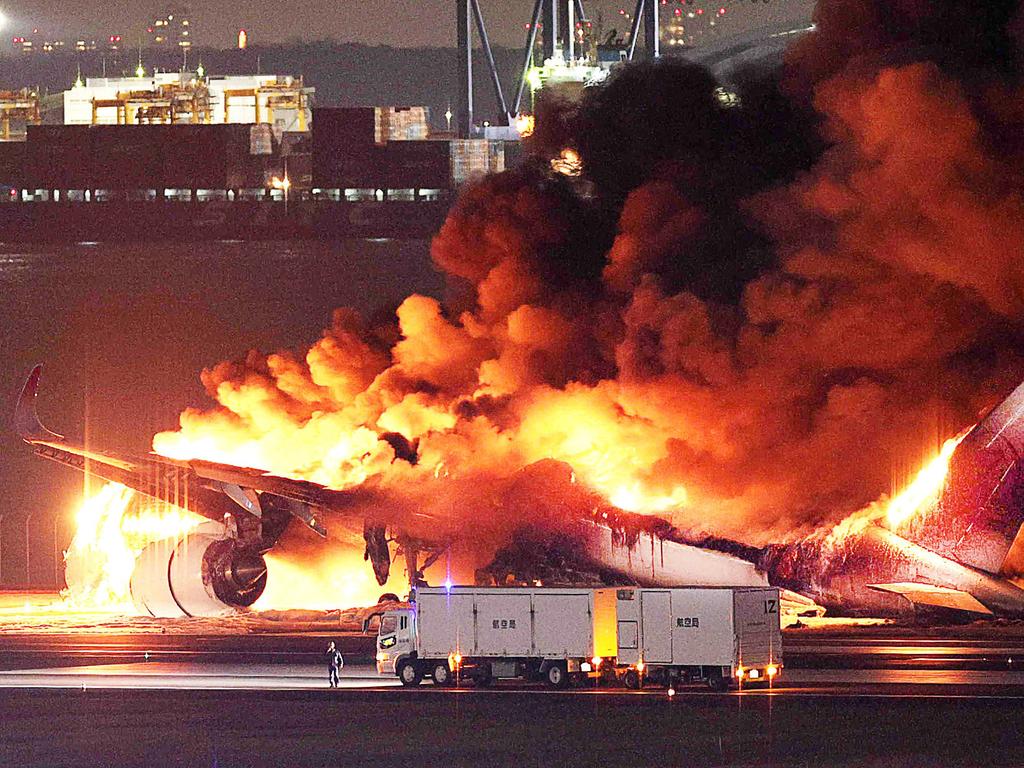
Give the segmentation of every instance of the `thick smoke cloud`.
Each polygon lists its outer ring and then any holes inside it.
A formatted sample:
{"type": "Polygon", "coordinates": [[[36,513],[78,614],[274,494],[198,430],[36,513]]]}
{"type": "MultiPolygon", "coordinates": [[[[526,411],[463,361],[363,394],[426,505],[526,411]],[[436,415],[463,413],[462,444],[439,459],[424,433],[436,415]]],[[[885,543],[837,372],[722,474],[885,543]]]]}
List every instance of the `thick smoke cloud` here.
{"type": "Polygon", "coordinates": [[[616,506],[664,516],[679,526],[758,543],[810,533],[890,492],[945,438],[961,430],[1021,378],[1024,308],[1024,95],[1018,82],[1020,13],[1017,3],[821,0],[817,29],[795,45],[779,73],[747,72],[725,92],[709,73],[672,60],[627,67],[577,102],[549,100],[525,165],[465,189],[433,245],[433,262],[451,278],[457,298],[446,306],[420,295],[406,299],[391,326],[370,327],[345,309],[311,349],[223,363],[203,375],[217,408],[183,414],[180,431],[155,437],[158,452],[244,463],[342,488],[373,487],[374,499],[495,546],[529,515],[502,510],[500,489],[525,468],[548,458],[570,465],[579,484],[616,506]],[[563,177],[548,165],[565,147],[578,151],[584,171],[579,179],[563,177]]]}
{"type": "Polygon", "coordinates": [[[857,71],[868,73],[914,61],[932,61],[953,79],[974,83],[990,82],[993,76],[1015,77],[1019,67],[1022,17],[1018,0],[995,0],[983,3],[963,3],[956,0],[819,0],[815,14],[816,32],[793,46],[789,52],[784,80],[795,92],[810,96],[816,86],[844,72],[857,71]]]}

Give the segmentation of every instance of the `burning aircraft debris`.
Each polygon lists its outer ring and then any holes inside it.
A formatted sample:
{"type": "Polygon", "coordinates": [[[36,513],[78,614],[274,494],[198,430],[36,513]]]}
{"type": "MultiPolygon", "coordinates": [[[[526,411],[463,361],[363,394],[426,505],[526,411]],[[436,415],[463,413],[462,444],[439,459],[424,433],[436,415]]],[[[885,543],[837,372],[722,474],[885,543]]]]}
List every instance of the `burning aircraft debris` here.
{"type": "Polygon", "coordinates": [[[924,604],[1019,614],[1016,587],[999,576],[1020,523],[1015,456],[1018,392],[983,421],[910,496],[878,499],[899,488],[892,471],[922,451],[922,436],[949,435],[974,422],[1019,381],[1024,367],[1024,194],[1024,110],[1020,110],[1021,12],[1011,1],[969,7],[953,1],[820,0],[816,28],[796,44],[779,74],[741,73],[733,84],[740,106],[723,106],[708,72],[679,60],[627,66],[575,104],[544,106],[524,165],[466,188],[432,246],[433,261],[451,280],[450,301],[410,295],[397,309],[395,322],[372,325],[341,309],[320,340],[307,348],[222,362],[202,374],[216,407],[182,413],[178,430],[157,434],[150,457],[91,454],[43,430],[30,408],[38,376],[26,387],[18,427],[42,455],[66,463],[163,499],[172,487],[187,508],[222,526],[225,544],[199,541],[206,554],[192,562],[215,603],[244,606],[260,590],[267,553],[309,548],[316,533],[364,551],[379,582],[387,582],[399,557],[413,582],[438,569],[494,580],[552,576],[624,580],[771,579],[846,609],[892,610],[904,596],[924,604]],[[553,172],[551,162],[569,149],[579,161],[579,176],[553,172]]]}
{"type": "MultiPolygon", "coordinates": [[[[1024,384],[965,436],[948,441],[942,452],[901,495],[853,515],[829,530],[792,544],[772,545],[760,550],[727,540],[705,538],[697,545],[663,519],[621,511],[578,482],[571,466],[549,460],[535,463],[496,487],[493,511],[506,517],[509,542],[475,576],[477,581],[497,583],[757,585],[772,582],[844,612],[887,614],[903,610],[902,597],[916,605],[979,613],[1024,615],[1024,590],[1000,574],[1024,519],[1017,474],[1024,447],[1024,384]]],[[[246,540],[244,531],[256,528],[263,503],[279,498],[308,505],[298,517],[314,527],[313,513],[347,521],[362,520],[366,551],[381,586],[388,581],[391,553],[388,540],[365,502],[332,493],[311,483],[288,484],[281,478],[204,462],[175,462],[174,481],[221,492],[240,507],[216,523],[179,509],[140,526],[120,522],[131,491],[109,485],[81,514],[98,518],[79,529],[94,532],[94,542],[76,539],[69,562],[79,568],[93,560],[104,563],[99,582],[109,603],[118,604],[115,585],[131,573],[130,594],[138,610],[155,616],[214,615],[256,603],[266,587],[266,539],[246,540]],[[145,537],[133,552],[121,534],[142,528],[145,537]],[[103,520],[103,498],[119,513],[103,520]],[[231,483],[237,477],[247,477],[252,488],[231,483]]],[[[38,367],[28,381],[15,418],[22,435],[42,455],[74,466],[76,458],[89,455],[95,475],[131,479],[150,496],[166,479],[167,460],[88,453],[41,427],[33,409],[38,367]]],[[[455,529],[458,517],[429,516],[435,538],[413,538],[398,523],[396,536],[406,551],[408,576],[415,584],[439,555],[467,544],[455,529]],[[434,551],[423,563],[417,559],[420,550],[434,551]]],[[[69,569],[69,585],[81,580],[69,569]]]]}

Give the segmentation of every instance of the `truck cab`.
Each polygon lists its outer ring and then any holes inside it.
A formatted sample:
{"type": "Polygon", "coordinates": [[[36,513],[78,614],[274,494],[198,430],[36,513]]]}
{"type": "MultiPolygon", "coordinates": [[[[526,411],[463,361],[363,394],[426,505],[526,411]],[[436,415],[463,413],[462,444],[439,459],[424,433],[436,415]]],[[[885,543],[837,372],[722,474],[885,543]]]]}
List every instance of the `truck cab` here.
{"type": "Polygon", "coordinates": [[[382,616],[376,644],[376,665],[379,674],[397,674],[397,662],[415,656],[416,636],[415,626],[416,618],[415,609],[411,608],[387,610],[382,616]]]}
{"type": "Polygon", "coordinates": [[[494,681],[515,679],[546,682],[556,688],[590,677],[614,677],[615,639],[615,591],[606,589],[518,587],[445,586],[416,588],[412,607],[390,609],[383,614],[378,634],[376,659],[378,674],[395,674],[404,686],[417,686],[426,677],[439,687],[456,686],[464,679],[484,688],[494,681]]]}

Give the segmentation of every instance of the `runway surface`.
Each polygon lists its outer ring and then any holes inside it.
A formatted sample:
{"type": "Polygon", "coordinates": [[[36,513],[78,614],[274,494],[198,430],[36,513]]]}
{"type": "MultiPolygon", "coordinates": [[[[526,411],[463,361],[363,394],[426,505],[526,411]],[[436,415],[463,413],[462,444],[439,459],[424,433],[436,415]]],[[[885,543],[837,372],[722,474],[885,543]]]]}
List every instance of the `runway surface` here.
{"type": "Polygon", "coordinates": [[[216,766],[222,768],[409,765],[422,766],[659,766],[867,766],[871,768],[1019,765],[1023,763],[1024,706],[1001,698],[911,697],[726,695],[696,694],[669,698],[665,693],[549,693],[542,690],[444,691],[423,685],[420,689],[264,690],[0,690],[0,765],[93,766],[216,766]]]}
{"type": "Polygon", "coordinates": [[[373,638],[329,633],[225,636],[151,635],[0,635],[0,765],[91,766],[216,766],[220,768],[267,766],[363,766],[399,763],[427,766],[671,766],[676,765],[941,767],[1024,764],[1024,664],[1024,637],[960,638],[954,636],[898,637],[883,630],[870,629],[837,635],[786,636],[786,667],[776,685],[717,694],[700,685],[681,687],[674,696],[655,686],[636,692],[608,686],[552,691],[541,685],[499,684],[491,689],[443,689],[426,682],[414,689],[403,689],[392,676],[378,676],[370,663],[373,638]],[[339,690],[328,689],[323,659],[328,638],[340,643],[347,661],[339,690]]]}
{"type": "MultiPolygon", "coordinates": [[[[335,641],[346,657],[356,661],[372,661],[375,641],[369,636],[320,631],[299,633],[270,633],[223,635],[186,634],[77,633],[71,634],[0,634],[0,670],[152,661],[210,663],[257,663],[272,664],[319,663],[328,641],[335,641]]],[[[841,634],[785,635],[784,644],[787,669],[977,670],[1024,671],[1024,626],[1017,636],[1007,634],[996,637],[959,637],[955,635],[900,636],[884,629],[869,628],[841,634]]]]}
{"type": "MultiPolygon", "coordinates": [[[[31,688],[89,690],[119,689],[135,690],[300,691],[326,688],[326,672],[323,665],[238,663],[146,662],[0,671],[0,688],[31,688]]],[[[917,696],[1024,699],[1024,671],[970,670],[786,669],[774,685],[748,685],[727,694],[714,694],[701,684],[682,686],[674,693],[678,696],[853,696],[898,697],[917,696]]],[[[570,691],[550,691],[542,686],[510,682],[487,692],[477,691],[468,682],[457,690],[437,689],[427,680],[418,688],[444,694],[516,693],[574,695],[630,695],[667,696],[665,688],[652,685],[637,693],[627,692],[617,685],[583,685],[570,691]]],[[[378,675],[372,666],[348,663],[342,675],[342,689],[385,690],[400,687],[395,677],[378,675]]]]}
{"type": "MultiPolygon", "coordinates": [[[[344,688],[374,689],[395,688],[395,678],[377,675],[372,665],[373,637],[318,632],[314,634],[203,635],[0,635],[0,688],[251,690],[308,690],[324,687],[324,649],[329,640],[335,641],[348,660],[343,679],[344,688]]],[[[894,637],[884,631],[867,629],[843,635],[785,638],[785,669],[771,689],[756,687],[743,690],[742,695],[936,695],[1021,697],[1024,693],[1024,638],[894,637]]],[[[578,689],[578,695],[610,695],[616,688],[578,689]]],[[[679,695],[710,695],[701,686],[680,688],[679,695]]],[[[651,689],[643,695],[663,695],[662,689],[651,689]]],[[[526,688],[540,694],[544,688],[526,688]]]]}

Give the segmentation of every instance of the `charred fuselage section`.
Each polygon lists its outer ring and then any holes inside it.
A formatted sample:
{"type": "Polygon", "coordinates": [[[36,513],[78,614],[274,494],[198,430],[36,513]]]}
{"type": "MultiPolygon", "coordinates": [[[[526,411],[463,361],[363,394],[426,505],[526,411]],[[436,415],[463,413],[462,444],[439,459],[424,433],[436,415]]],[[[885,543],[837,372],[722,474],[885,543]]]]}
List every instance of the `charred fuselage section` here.
{"type": "Polygon", "coordinates": [[[1007,557],[1024,523],[1024,384],[992,410],[955,448],[938,498],[901,521],[878,520],[845,527],[789,544],[767,547],[757,561],[773,583],[808,595],[824,606],[843,613],[891,614],[909,611],[913,606],[1024,617],[1024,591],[1006,577],[1007,557]]]}

